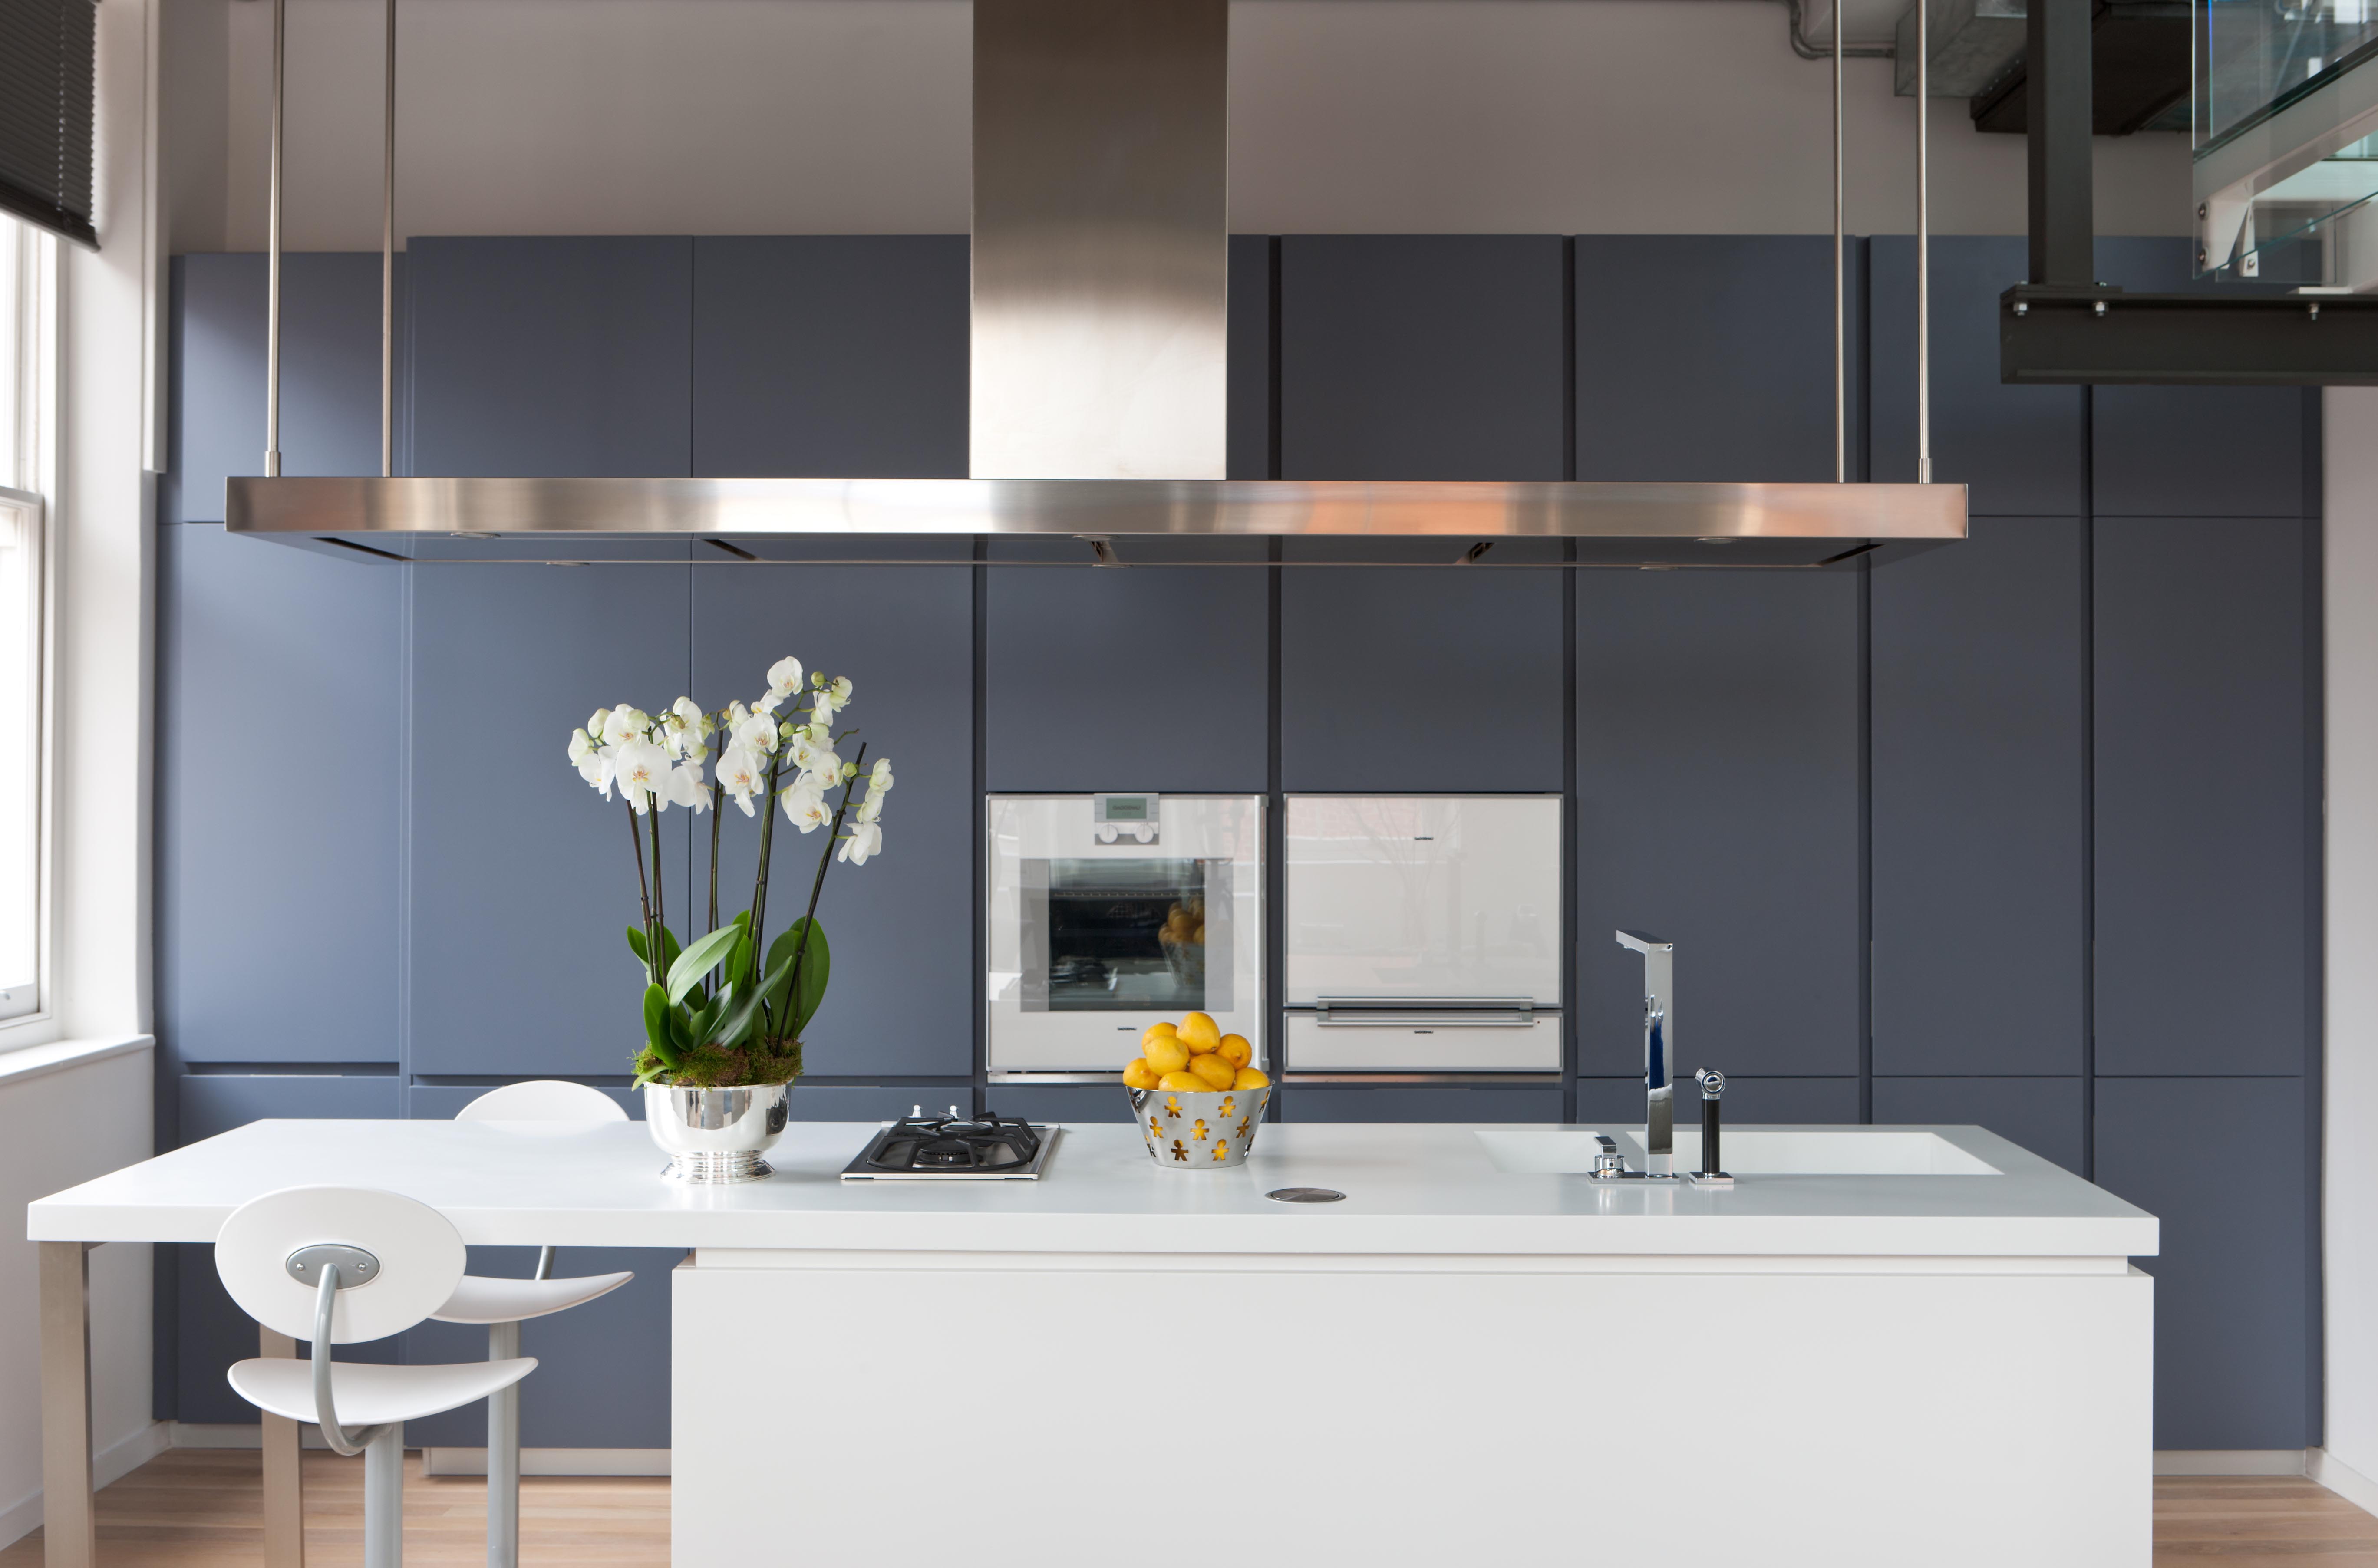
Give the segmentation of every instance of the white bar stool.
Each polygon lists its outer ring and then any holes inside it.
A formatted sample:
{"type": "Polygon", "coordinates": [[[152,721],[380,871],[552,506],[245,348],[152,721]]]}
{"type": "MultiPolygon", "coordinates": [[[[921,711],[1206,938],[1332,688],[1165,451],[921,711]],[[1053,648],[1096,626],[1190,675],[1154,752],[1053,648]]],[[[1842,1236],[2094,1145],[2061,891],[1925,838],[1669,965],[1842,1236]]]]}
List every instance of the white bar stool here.
{"type": "Polygon", "coordinates": [[[219,1275],[233,1299],[256,1321],[281,1334],[310,1342],[310,1360],[254,1358],[230,1367],[228,1380],[240,1396],[269,1413],[318,1426],[340,1455],[365,1455],[364,1568],[402,1568],[403,1422],[451,1409],[512,1387],[537,1364],[530,1359],[428,1366],[335,1363],[331,1346],[386,1338],[423,1322],[462,1279],[466,1251],[459,1232],[438,1210],[399,1194],[356,1188],[300,1187],[261,1196],[234,1211],[220,1230],[214,1251],[219,1275]]]}
{"type": "MultiPolygon", "coordinates": [[[[550,1277],[557,1249],[541,1247],[534,1276],[528,1280],[463,1275],[450,1299],[429,1316],[440,1322],[487,1325],[489,1362],[501,1362],[519,1356],[521,1321],[553,1314],[600,1297],[631,1280],[631,1271],[557,1280],[550,1277]]],[[[487,1562],[490,1568],[517,1568],[519,1530],[519,1393],[510,1385],[487,1396],[487,1562]]],[[[474,1099],[457,1113],[456,1119],[591,1123],[625,1122],[628,1115],[610,1096],[593,1087],[562,1081],[530,1081],[497,1088],[474,1099]]]]}

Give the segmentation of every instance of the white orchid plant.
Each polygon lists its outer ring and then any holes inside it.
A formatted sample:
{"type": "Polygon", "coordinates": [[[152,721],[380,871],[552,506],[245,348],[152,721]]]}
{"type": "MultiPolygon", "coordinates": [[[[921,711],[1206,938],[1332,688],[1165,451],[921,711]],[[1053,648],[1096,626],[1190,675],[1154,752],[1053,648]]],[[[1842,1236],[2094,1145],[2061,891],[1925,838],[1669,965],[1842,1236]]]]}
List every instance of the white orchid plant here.
{"type": "Polygon", "coordinates": [[[801,1073],[801,1035],[824,997],[831,954],[815,913],[831,862],[861,865],[883,850],[883,807],[895,781],[888,760],[867,763],[864,744],[848,761],[837,750],[856,731],[834,727],[853,692],[849,679],[805,673],[799,660],[787,656],[769,668],[767,693],[749,706],[738,700],[714,714],[683,696],[656,717],[626,704],[598,712],[569,738],[568,760],[607,801],[617,789],[629,809],[643,919],[626,934],[647,979],[643,1001],[644,1041],[635,1059],[636,1080],[705,1087],[789,1083],[801,1073]],[[672,805],[711,814],[709,898],[703,936],[682,947],[666,921],[659,819],[672,805]],[[769,942],[765,919],[775,826],[771,800],[804,835],[827,829],[804,915],[769,942]],[[716,741],[715,789],[760,824],[757,877],[750,908],[722,926],[719,919],[720,817],[703,773],[716,741]],[[778,712],[806,694],[808,712],[778,712]]]}

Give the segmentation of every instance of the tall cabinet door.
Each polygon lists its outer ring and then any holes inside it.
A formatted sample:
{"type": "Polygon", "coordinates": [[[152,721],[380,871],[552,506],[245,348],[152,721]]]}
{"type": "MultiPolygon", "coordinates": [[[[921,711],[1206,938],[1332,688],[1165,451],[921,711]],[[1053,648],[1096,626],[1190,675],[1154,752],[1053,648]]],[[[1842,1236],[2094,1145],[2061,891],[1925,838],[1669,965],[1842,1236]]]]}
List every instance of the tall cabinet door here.
{"type": "Polygon", "coordinates": [[[693,337],[692,473],[717,476],[964,477],[967,471],[969,243],[965,235],[697,237],[692,243],[693,337]]]}
{"type": "Polygon", "coordinates": [[[411,473],[440,476],[679,476],[691,474],[692,240],[681,237],[414,238],[410,244],[413,441],[411,473]]]}
{"type": "Polygon", "coordinates": [[[1856,573],[1711,573],[1583,572],[1578,582],[1578,1029],[1579,1072],[1592,1078],[1640,1073],[1641,958],[1615,945],[1615,928],[1648,930],[1676,942],[1674,1023],[1678,1062],[1748,1077],[1848,1078],[1855,1101],[1861,1034],[1860,580],[1856,573]]]}

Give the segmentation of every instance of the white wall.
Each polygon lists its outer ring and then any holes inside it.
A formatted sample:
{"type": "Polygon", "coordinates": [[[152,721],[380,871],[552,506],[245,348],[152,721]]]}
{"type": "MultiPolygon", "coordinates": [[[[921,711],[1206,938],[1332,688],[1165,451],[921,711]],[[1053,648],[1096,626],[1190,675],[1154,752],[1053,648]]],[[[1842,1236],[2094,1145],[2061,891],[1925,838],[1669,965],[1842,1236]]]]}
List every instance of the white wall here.
{"type": "Polygon", "coordinates": [[[2366,1478],[2378,1478],[2378,389],[2331,389],[2324,391],[2324,578],[2326,789],[2327,800],[2324,1209],[2326,1443],[2327,1454],[2366,1478]]]}
{"type": "MultiPolygon", "coordinates": [[[[49,1071],[25,1071],[28,1060],[50,1053],[38,1047],[15,1060],[0,1055],[0,1215],[9,1218],[0,1228],[0,1547],[41,1524],[37,1245],[23,1239],[24,1203],[148,1156],[151,1138],[152,1052],[144,1045],[139,1048],[49,1071]]],[[[90,1253],[93,1347],[93,1434],[102,1484],[162,1449],[162,1430],[150,1421],[150,1248],[111,1244],[90,1253]]]]}
{"type": "MultiPolygon", "coordinates": [[[[1755,0],[1241,0],[1232,8],[1232,227],[1243,232],[1817,233],[1830,226],[1830,68],[1790,53],[1784,6],[1755,0]]],[[[400,7],[399,208],[402,233],[961,233],[968,227],[969,25],[967,0],[403,0],[400,7]]],[[[260,0],[166,0],[204,17],[174,23],[169,42],[174,249],[263,247],[270,8],[260,0]]],[[[377,249],[379,241],[380,0],[290,0],[286,240],[292,249],[377,249]]],[[[1888,60],[1848,63],[1850,228],[1858,233],[1914,228],[1913,101],[1893,98],[1888,60]]],[[[1962,100],[1932,104],[1936,226],[1940,233],[2021,233],[2025,225],[2022,138],[1973,133],[1962,100]]],[[[2186,233],[2190,222],[2186,138],[2163,133],[2098,142],[2098,230],[2108,233],[2186,233]]]]}

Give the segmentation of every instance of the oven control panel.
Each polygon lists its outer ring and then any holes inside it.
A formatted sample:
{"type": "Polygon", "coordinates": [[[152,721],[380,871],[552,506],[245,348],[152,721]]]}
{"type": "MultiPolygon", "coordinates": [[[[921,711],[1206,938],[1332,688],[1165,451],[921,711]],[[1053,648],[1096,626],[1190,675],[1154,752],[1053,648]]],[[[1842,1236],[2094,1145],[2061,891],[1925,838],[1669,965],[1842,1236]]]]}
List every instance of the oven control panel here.
{"type": "Polygon", "coordinates": [[[1093,835],[1099,844],[1112,844],[1127,840],[1142,845],[1158,843],[1159,827],[1159,797],[1155,795],[1094,795],[1093,835]]]}

